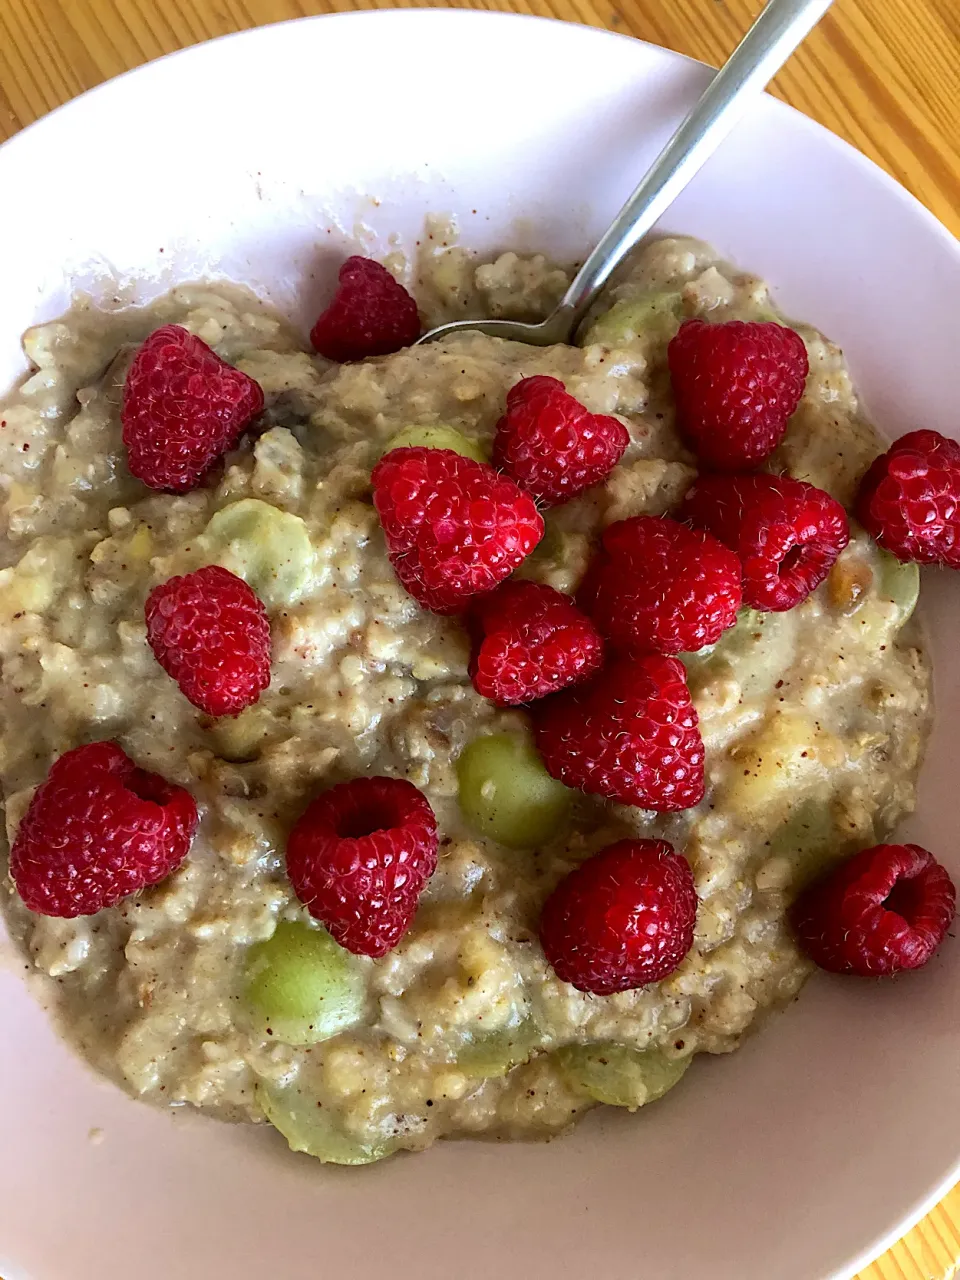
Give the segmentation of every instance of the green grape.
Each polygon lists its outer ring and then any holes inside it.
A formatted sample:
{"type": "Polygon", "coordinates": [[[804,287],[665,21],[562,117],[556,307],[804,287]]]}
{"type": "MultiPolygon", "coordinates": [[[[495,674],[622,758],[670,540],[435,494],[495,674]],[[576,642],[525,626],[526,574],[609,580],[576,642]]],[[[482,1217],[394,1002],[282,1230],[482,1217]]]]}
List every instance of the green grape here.
{"type": "Polygon", "coordinates": [[[685,664],[693,686],[699,687],[727,669],[740,683],[743,697],[766,698],[794,661],[797,641],[798,621],[794,611],[782,613],[765,612],[744,608],[739,612],[735,626],[726,630],[710,651],[679,655],[685,664]]]}
{"type": "Polygon", "coordinates": [[[744,607],[738,613],[734,626],[725,631],[713,649],[723,646],[729,652],[745,653],[757,643],[757,639],[769,621],[769,615],[755,609],[744,607]]]}
{"type": "Polygon", "coordinates": [[[920,589],[920,567],[914,563],[902,563],[887,551],[879,548],[880,570],[878,585],[878,594],[881,600],[892,602],[896,611],[896,618],[893,624],[894,629],[900,629],[909,619],[915,611],[918,601],[920,589]]]}
{"type": "Polygon", "coordinates": [[[402,447],[416,447],[446,449],[479,462],[489,462],[488,457],[477,441],[469,438],[450,426],[440,424],[436,425],[412,425],[404,428],[389,441],[385,452],[402,447]]]}
{"type": "Polygon", "coordinates": [[[850,621],[858,638],[865,645],[873,649],[889,643],[914,613],[920,593],[920,572],[917,564],[900,562],[887,551],[874,547],[875,558],[873,565],[873,582],[851,614],[850,621]]]}
{"type": "Polygon", "coordinates": [[[820,799],[806,799],[792,812],[787,820],[772,833],[768,845],[769,855],[785,857],[791,864],[791,885],[798,890],[818,877],[853,851],[857,843],[856,837],[846,837],[834,821],[829,804],[820,799]]]}
{"type": "Polygon", "coordinates": [[[293,1045],[313,1044],[331,1037],[362,1019],[365,1007],[366,995],[362,963],[336,943],[326,931],[300,922],[280,922],[270,938],[251,947],[247,955],[245,973],[245,999],[255,1023],[271,1030],[276,1040],[293,1045]]]}
{"type": "Polygon", "coordinates": [[[768,297],[764,303],[759,303],[751,298],[735,305],[724,307],[722,313],[724,322],[735,320],[750,323],[774,323],[784,327],[793,327],[774,307],[772,302],[768,297]]]}
{"type": "Polygon", "coordinates": [[[466,820],[478,832],[512,848],[527,848],[545,843],[557,834],[568,813],[572,792],[548,774],[537,751],[529,739],[520,734],[501,733],[476,738],[463,749],[457,761],[460,806],[466,820]]]}
{"type": "Polygon", "coordinates": [[[534,1052],[542,1043],[542,1036],[531,1019],[525,1019],[514,1026],[491,1033],[476,1036],[460,1050],[457,1056],[457,1067],[468,1076],[482,1078],[502,1077],[513,1067],[528,1061],[534,1052]]]}
{"type": "Polygon", "coordinates": [[[689,672],[696,671],[711,658],[717,647],[716,643],[703,646],[700,650],[680,652],[677,656],[689,672]]]}
{"type": "Polygon", "coordinates": [[[585,346],[597,343],[608,347],[623,348],[639,337],[648,336],[665,342],[677,331],[682,317],[682,298],[680,292],[655,292],[651,291],[617,301],[591,324],[585,334],[581,345],[585,346]]]}
{"type": "Polygon", "coordinates": [[[598,1102],[634,1110],[661,1097],[679,1081],[689,1065],[690,1057],[671,1059],[657,1048],[642,1050],[613,1043],[568,1045],[555,1052],[555,1058],[561,1070],[573,1087],[579,1089],[598,1102]]]}
{"type": "Polygon", "coordinates": [[[207,563],[218,563],[246,581],[268,608],[285,607],[297,603],[309,585],[315,565],[315,555],[305,523],[300,517],[284,512],[260,499],[250,498],[231,503],[213,515],[200,538],[198,548],[207,563]]]}
{"type": "Polygon", "coordinates": [[[763,615],[753,609],[741,608],[733,626],[727,629],[714,644],[705,646],[699,650],[682,652],[677,655],[691,677],[708,676],[721,659],[734,659],[744,653],[756,642],[753,638],[757,633],[757,628],[763,615]]]}
{"type": "Polygon", "coordinates": [[[741,318],[748,322],[775,323],[783,327],[790,328],[794,327],[778,312],[771,305],[755,305],[745,310],[745,314],[741,318]]]}
{"type": "Polygon", "coordinates": [[[260,1080],[256,1087],[256,1097],[267,1119],[284,1137],[293,1151],[303,1152],[323,1162],[341,1165],[365,1165],[383,1159],[396,1149],[396,1142],[385,1141],[365,1144],[347,1134],[331,1108],[322,1105],[315,1094],[298,1081],[284,1087],[260,1080]]]}

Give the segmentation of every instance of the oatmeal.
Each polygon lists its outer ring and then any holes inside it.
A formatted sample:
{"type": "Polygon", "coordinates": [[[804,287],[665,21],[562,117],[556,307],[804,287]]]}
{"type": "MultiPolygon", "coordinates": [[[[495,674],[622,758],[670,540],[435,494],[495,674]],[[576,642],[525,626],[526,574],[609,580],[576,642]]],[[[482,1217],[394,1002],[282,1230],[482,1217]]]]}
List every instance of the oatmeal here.
{"type": "MultiPolygon", "coordinates": [[[[810,970],[784,919],[795,893],[829,864],[885,837],[911,807],[929,716],[929,670],[907,622],[916,599],[916,570],[884,554],[858,527],[824,584],[789,613],[745,611],[714,647],[683,656],[706,750],[706,799],[690,811],[662,815],[572,792],[537,845],[477,823],[457,760],[479,737],[508,734],[519,777],[535,766],[527,712],[499,708],[476,692],[467,675],[469,640],[459,620],[423,611],[395,578],[371,498],[371,471],[392,439],[408,427],[454,428],[486,455],[508,391],[522,377],[551,374],[594,413],[616,416],[630,431],[626,452],[605,483],[545,513],[546,534],[518,576],[573,592],[605,526],[631,516],[673,512],[696,474],[674,425],[665,348],[683,317],[779,319],[767,288],[692,240],[664,239],[644,246],[602,301],[580,347],[533,348],[473,334],[342,367],[308,353],[286,324],[240,288],[183,285],[146,310],[104,313],[85,303],[25,338],[35,371],[0,412],[2,723],[0,765],[9,840],[54,759],[78,744],[112,738],[140,766],[190,791],[201,822],[186,861],[164,882],[95,915],[63,920],[29,913],[8,881],[7,920],[39,972],[55,980],[60,1027],[81,1055],[135,1096],[163,1104],[189,1103],[230,1119],[274,1121],[294,1145],[341,1162],[360,1162],[452,1134],[550,1135],[599,1100],[637,1107],[670,1088],[696,1054],[729,1052],[764,1015],[794,997],[810,970]],[[310,800],[332,784],[364,774],[404,778],[423,791],[438,818],[439,860],[409,931],[384,958],[351,961],[349,1016],[318,1044],[284,1043],[253,1014],[246,997],[250,948],[309,918],[285,875],[285,837],[310,800]],[[594,851],[629,836],[665,838],[689,861],[699,902],[692,949],[665,980],[610,996],[584,994],[552,973],[537,937],[540,906],[562,877],[594,851]],[[182,495],[151,492],[128,472],[118,416],[124,378],[137,343],[163,323],[183,325],[261,385],[265,415],[209,482],[182,495]],[[272,683],[236,718],[213,719],[191,706],[148,648],[143,601],[160,582],[213,563],[243,577],[267,607],[273,639],[272,683]]],[[[861,411],[840,351],[813,329],[799,324],[811,367],[802,402],[769,466],[820,486],[849,507],[857,481],[881,445],[861,411]]],[[[541,315],[563,288],[564,274],[540,259],[478,264],[455,250],[433,259],[419,296],[426,323],[461,314],[541,315]]]]}

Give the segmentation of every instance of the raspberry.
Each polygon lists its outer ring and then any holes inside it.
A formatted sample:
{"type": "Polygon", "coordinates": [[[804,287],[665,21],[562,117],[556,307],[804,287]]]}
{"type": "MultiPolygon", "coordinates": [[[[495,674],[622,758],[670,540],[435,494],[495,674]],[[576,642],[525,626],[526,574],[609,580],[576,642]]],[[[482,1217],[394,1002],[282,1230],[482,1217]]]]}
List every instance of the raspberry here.
{"type": "Polygon", "coordinates": [[[197,822],[197,806],[188,791],[138,767],[115,742],[102,741],[69,750],[55,762],[38,788],[20,824],[10,854],[10,875],[28,909],[43,915],[67,918],[95,914],[144,888],[160,882],[177,868],[188,852],[197,822]]]}
{"type": "Polygon", "coordinates": [[[704,749],[681,661],[675,658],[650,654],[636,659],[616,659],[584,687],[565,691],[531,708],[537,745],[549,774],[566,784],[629,805],[665,812],[686,809],[699,803],[704,794],[704,749]]]}
{"type": "Polygon", "coordinates": [[[540,938],[546,957],[560,979],[585,992],[605,996],[658,982],[676,970],[692,946],[698,902],[690,866],[666,841],[649,839],[624,839],[600,851],[563,879],[545,903],[540,922],[540,938]]]}
{"type": "Polygon", "coordinates": [[[204,342],[178,325],[166,325],[153,332],[138,349],[126,378],[121,412],[123,441],[126,448],[130,472],[151,488],[176,492],[192,491],[221,455],[235,446],[241,435],[264,407],[263,389],[253,379],[221,360],[204,342]]]}
{"type": "Polygon", "coordinates": [[[491,590],[519,565],[541,539],[545,527],[532,499],[490,466],[446,449],[400,447],[386,453],[372,473],[374,503],[385,533],[390,560],[402,585],[423,607],[444,615],[462,610],[472,597],[491,590]]]}
{"type": "Polygon", "coordinates": [[[789,420],[799,404],[810,367],[804,342],[794,330],[774,323],[732,321],[712,324],[697,318],[685,321],[668,346],[668,360],[676,405],[678,427],[703,464],[718,470],[733,471],[752,468],[770,454],[783,437],[789,420]]]}
{"type": "Polygon", "coordinates": [[[717,641],[725,630],[734,624],[741,601],[741,566],[737,556],[710,534],[692,530],[667,517],[640,516],[611,524],[603,535],[601,549],[591,565],[578,594],[578,603],[594,619],[604,636],[621,651],[636,654],[653,651],[667,654],[694,651],[717,641]]]}
{"type": "Polygon", "coordinates": [[[436,867],[438,842],[436,818],[427,799],[408,781],[384,777],[362,777],[336,785],[313,801],[291,830],[286,853],[287,872],[298,897],[340,945],[353,953],[380,957],[395,947],[413,920],[421,892],[436,867]]]}
{"type": "Polygon", "coordinates": [[[475,643],[469,673],[477,692],[502,706],[526,703],[587,679],[599,669],[603,656],[603,642],[593,623],[583,615],[568,597],[546,585],[523,581],[508,581],[478,602],[474,615],[480,635],[475,643]]]}
{"type": "Polygon", "coordinates": [[[857,517],[879,544],[901,561],[941,564],[960,570],[960,444],[932,430],[921,430],[903,436],[884,454],[875,460],[862,480],[857,503],[857,517]]]}
{"type": "Polygon", "coordinates": [[[928,851],[915,844],[881,845],[863,850],[803,893],[794,905],[792,918],[801,945],[814,962],[827,971],[864,976],[885,976],[926,965],[944,938],[955,914],[956,890],[947,872],[928,851]]]}
{"type": "Polygon", "coordinates": [[[186,699],[211,716],[234,715],[256,702],[270,680],[271,635],[266,610],[254,591],[240,578],[216,564],[167,581],[149,593],[145,609],[148,642],[159,664],[177,683],[186,699]]]}
{"type": "Polygon", "coordinates": [[[310,335],[315,350],[326,358],[339,362],[362,360],[367,357],[389,354],[416,342],[420,335],[420,322],[416,302],[402,285],[379,262],[359,256],[352,256],[340,267],[338,288],[330,304],[317,320],[310,335]]]}
{"type": "Polygon", "coordinates": [[[536,376],[521,380],[511,388],[506,399],[506,412],[497,425],[493,459],[495,464],[512,477],[528,492],[545,504],[561,503],[604,480],[622,456],[629,442],[628,431],[616,418],[592,413],[564,389],[563,383],[549,376],[536,376]]]}
{"type": "Polygon", "coordinates": [[[745,476],[701,476],[687,493],[679,514],[697,526],[708,530],[739,555],[743,571],[743,601],[747,606],[766,611],[785,611],[799,604],[822,582],[849,540],[848,520],[842,506],[827,493],[807,483],[789,477],[761,474],[745,476]]]}

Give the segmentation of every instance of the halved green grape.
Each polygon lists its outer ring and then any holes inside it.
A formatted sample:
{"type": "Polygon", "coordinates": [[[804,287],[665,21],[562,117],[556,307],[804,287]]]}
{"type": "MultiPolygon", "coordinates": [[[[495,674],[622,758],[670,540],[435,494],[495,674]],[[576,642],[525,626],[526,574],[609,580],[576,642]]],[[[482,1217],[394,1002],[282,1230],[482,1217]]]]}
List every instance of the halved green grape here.
{"type": "Polygon", "coordinates": [[[206,563],[218,563],[246,581],[268,608],[289,606],[297,602],[309,585],[315,565],[315,555],[305,523],[300,517],[283,511],[259,499],[249,498],[229,504],[213,515],[200,538],[198,548],[206,563]]]}
{"type": "Polygon", "coordinates": [[[568,1045],[555,1052],[555,1059],[571,1085],[599,1102],[634,1110],[661,1097],[679,1081],[689,1065],[691,1058],[670,1059],[659,1049],[640,1050],[615,1043],[600,1043],[587,1045],[568,1045]]]}
{"type": "Polygon", "coordinates": [[[716,650],[717,643],[703,646],[700,650],[680,652],[677,656],[689,672],[696,670],[710,658],[716,650]]]}
{"type": "Polygon", "coordinates": [[[770,615],[748,607],[742,607],[738,613],[735,624],[724,633],[714,647],[722,646],[729,652],[745,652],[754,647],[760,637],[760,633],[770,620],[770,615]]]}
{"type": "Polygon", "coordinates": [[[801,889],[851,853],[857,845],[857,833],[846,834],[834,819],[830,804],[822,799],[808,799],[803,801],[771,835],[767,846],[770,856],[786,858],[790,865],[789,883],[792,888],[801,889]]]}
{"type": "Polygon", "coordinates": [[[590,325],[580,345],[586,346],[597,343],[614,348],[622,348],[639,337],[647,335],[666,342],[679,328],[683,313],[682,297],[679,292],[656,292],[652,291],[629,298],[620,299],[590,325]]]}
{"type": "Polygon", "coordinates": [[[766,304],[749,299],[742,305],[725,308],[723,314],[724,321],[737,320],[750,323],[775,323],[783,327],[794,327],[780,313],[776,311],[768,297],[766,304]]]}
{"type": "Polygon", "coordinates": [[[595,540],[582,529],[560,527],[556,521],[565,519],[561,513],[554,517],[546,512],[544,537],[534,550],[517,570],[516,577],[541,583],[567,594],[574,594],[586,571],[595,549],[595,540]]]}
{"type": "Polygon", "coordinates": [[[489,458],[476,440],[470,439],[454,428],[441,424],[436,425],[412,425],[404,428],[388,441],[385,452],[402,447],[415,447],[447,449],[480,462],[488,462],[489,458]]]}
{"type": "Polygon", "coordinates": [[[466,820],[477,832],[512,848],[528,848],[545,843],[557,834],[568,814],[573,792],[550,776],[532,742],[520,733],[501,733],[476,738],[463,749],[457,761],[460,806],[466,820]]]}
{"type": "Polygon", "coordinates": [[[862,601],[849,611],[851,624],[860,641],[871,648],[877,648],[891,641],[914,613],[920,593],[920,573],[918,565],[911,563],[902,563],[883,549],[874,546],[872,585],[862,596],[862,601]]]}
{"type": "Polygon", "coordinates": [[[282,1042],[295,1045],[313,1044],[335,1035],[362,1019],[366,1001],[365,981],[362,963],[336,943],[325,930],[297,921],[281,921],[270,938],[251,947],[247,955],[245,970],[245,999],[253,1020],[282,1042]]]}
{"type": "Polygon", "coordinates": [[[775,616],[744,607],[738,612],[736,622],[722,634],[718,641],[697,651],[679,653],[679,657],[690,670],[709,662],[714,656],[732,658],[743,655],[753,649],[760,640],[764,626],[775,616]]]}
{"type": "Polygon", "coordinates": [[[793,663],[796,649],[798,622],[795,612],[773,613],[744,608],[739,613],[735,625],[724,633],[710,651],[681,655],[692,680],[699,684],[721,669],[730,671],[740,684],[743,697],[765,698],[793,663]]]}
{"type": "Polygon", "coordinates": [[[303,1152],[325,1163],[356,1166],[373,1163],[393,1153],[397,1144],[391,1141],[364,1144],[348,1135],[332,1109],[323,1105],[315,1094],[297,1080],[286,1087],[260,1080],[256,1087],[256,1097],[267,1119],[284,1137],[293,1151],[303,1152]]]}
{"type": "Polygon", "coordinates": [[[457,1067],[468,1076],[482,1078],[502,1077],[512,1068],[528,1061],[543,1041],[542,1035],[532,1020],[527,1018],[513,1026],[488,1034],[477,1035],[471,1042],[463,1046],[457,1055],[457,1067]]]}
{"type": "Polygon", "coordinates": [[[920,588],[920,569],[916,563],[902,563],[887,551],[878,548],[880,567],[878,590],[880,598],[891,602],[896,609],[895,629],[899,629],[907,622],[914,612],[918,603],[920,588]]]}

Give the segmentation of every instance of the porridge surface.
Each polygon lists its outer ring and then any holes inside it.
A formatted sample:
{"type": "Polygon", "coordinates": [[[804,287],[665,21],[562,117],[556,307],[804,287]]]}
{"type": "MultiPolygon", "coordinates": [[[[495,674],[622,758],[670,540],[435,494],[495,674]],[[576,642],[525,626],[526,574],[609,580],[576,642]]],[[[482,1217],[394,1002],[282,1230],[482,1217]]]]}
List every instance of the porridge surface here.
{"type": "MultiPolygon", "coordinates": [[[[523,711],[502,711],[475,693],[466,675],[468,645],[460,623],[421,611],[391,571],[370,496],[370,471],[391,437],[410,424],[445,424],[488,443],[511,385],[525,375],[552,373],[592,411],[620,416],[632,435],[626,455],[605,485],[547,514],[546,538],[519,572],[567,591],[576,588],[602,526],[627,516],[671,511],[696,472],[673,427],[665,349],[683,314],[721,320],[778,318],[767,289],[692,240],[668,239],[645,246],[607,296],[583,347],[531,348],[474,334],[342,368],[305,353],[296,335],[244,290],[218,285],[182,286],[145,311],[102,312],[86,304],[26,335],[36,371],[0,411],[2,721],[0,763],[8,839],[54,758],[79,743],[114,737],[138,764],[190,789],[201,807],[200,829],[184,865],[164,883],[95,916],[66,921],[29,914],[5,880],[9,927],[54,986],[62,1031],[83,1056],[133,1094],[160,1103],[191,1103],[239,1120],[320,1104],[334,1141],[367,1155],[425,1146],[443,1133],[549,1134],[593,1103],[565,1066],[564,1046],[613,1043],[652,1050],[675,1076],[695,1052],[729,1052],[761,1014],[793,998],[809,971],[783,920],[798,887],[832,860],[883,838],[912,806],[929,713],[929,670],[904,618],[904,575],[858,528],[827,582],[789,614],[745,613],[714,649],[686,660],[707,754],[707,799],[695,811],[659,816],[578,796],[570,829],[550,847],[517,852],[470,833],[459,812],[455,758],[477,734],[527,730],[523,711]],[[358,1026],[309,1049],[281,1044],[247,1013],[241,994],[244,954],[285,919],[307,919],[284,874],[284,836],[309,799],[329,784],[364,773],[403,776],[425,791],[440,820],[440,861],[409,934],[381,961],[364,960],[367,1014],[358,1026]],[[701,901],[693,950],[666,981],[611,997],[586,996],[552,975],[537,940],[538,909],[559,878],[589,854],[627,834],[664,836],[689,858],[701,901]],[[183,324],[264,387],[266,429],[230,454],[219,478],[184,497],[149,492],[127,472],[118,415],[124,374],[136,343],[168,321],[183,324]],[[212,721],[190,705],[154,659],[144,637],[143,600],[164,579],[216,561],[244,576],[267,603],[274,634],[273,683],[239,718],[212,721]]],[[[861,413],[840,350],[801,324],[812,367],[803,401],[772,464],[850,501],[856,480],[881,446],[861,413]]],[[[566,283],[557,267],[511,254],[482,265],[457,250],[437,253],[418,282],[426,322],[472,313],[537,316],[549,308],[566,283]]]]}

